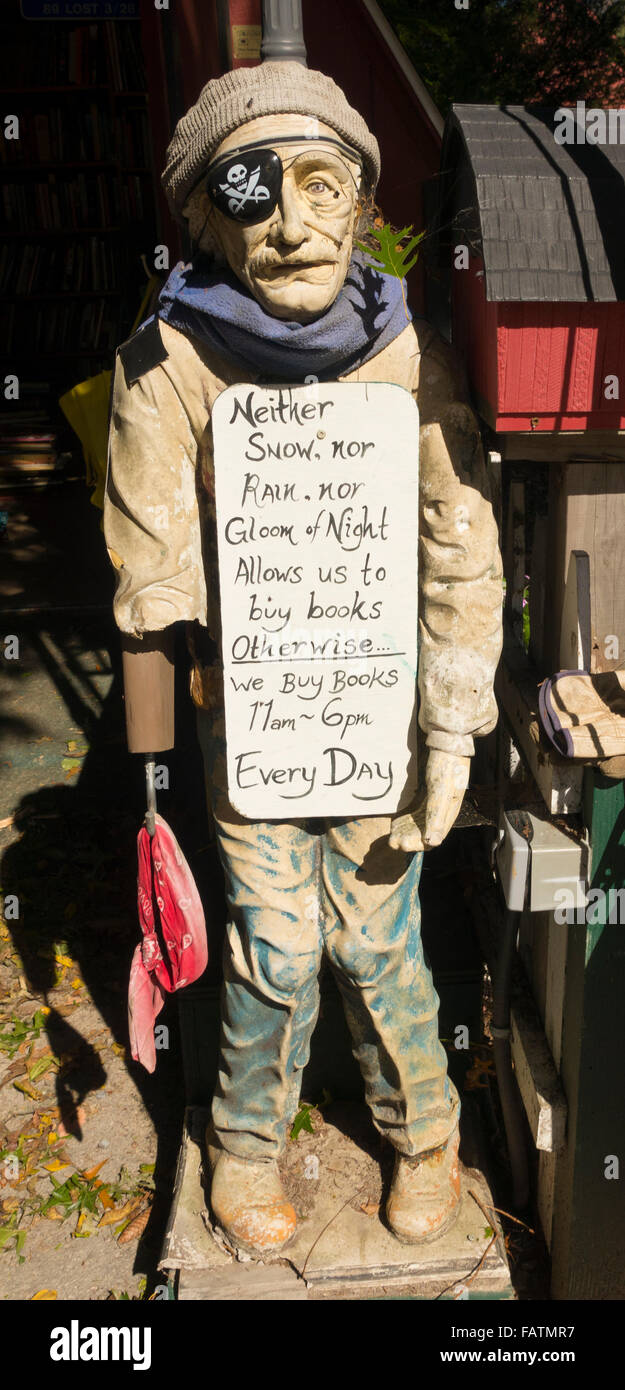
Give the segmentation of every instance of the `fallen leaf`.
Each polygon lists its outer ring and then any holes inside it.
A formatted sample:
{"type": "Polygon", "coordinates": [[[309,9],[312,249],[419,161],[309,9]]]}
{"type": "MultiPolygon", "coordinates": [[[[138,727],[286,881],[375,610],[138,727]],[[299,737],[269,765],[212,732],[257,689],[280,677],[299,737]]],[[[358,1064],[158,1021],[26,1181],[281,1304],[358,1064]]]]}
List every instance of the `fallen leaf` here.
{"type": "Polygon", "coordinates": [[[56,1300],[58,1296],[56,1290],[42,1289],[32,1296],[31,1301],[51,1301],[56,1300]]]}
{"type": "Polygon", "coordinates": [[[117,1243],[121,1245],[139,1239],[147,1226],[150,1214],[150,1207],[148,1206],[143,1210],[129,1222],[119,1236],[117,1243]]]}
{"type": "Polygon", "coordinates": [[[56,1158],[51,1162],[43,1164],[43,1167],[49,1172],[54,1172],[66,1167],[69,1166],[69,1161],[56,1158]]]}
{"type": "Polygon", "coordinates": [[[50,1054],[46,1056],[38,1059],[29,1070],[29,1079],[33,1082],[37,1080],[47,1072],[51,1067],[55,1067],[57,1063],[56,1059],[50,1054]]]}
{"type": "Polygon", "coordinates": [[[90,1181],[95,1178],[101,1169],[108,1160],[105,1158],[96,1165],[87,1170],[82,1170],[81,1175],[85,1180],[90,1181]]]}
{"type": "Polygon", "coordinates": [[[105,1211],[98,1224],[99,1228],[117,1223],[126,1218],[131,1216],[137,1205],[137,1199],[132,1199],[123,1204],[121,1207],[114,1207],[110,1210],[105,1211]]]}
{"type": "Polygon", "coordinates": [[[13,815],[11,815],[1,820],[0,821],[0,829],[8,828],[13,825],[14,821],[13,815]]]}
{"type": "Polygon", "coordinates": [[[13,1083],[13,1087],[34,1101],[40,1100],[40,1095],[30,1083],[31,1082],[15,1080],[13,1083]]]}
{"type": "Polygon", "coordinates": [[[380,1204],[368,1199],[367,1202],[360,1205],[360,1210],[366,1215],[372,1217],[378,1213],[380,1204]]]}
{"type": "Polygon", "coordinates": [[[4,1074],[3,1080],[3,1084],[19,1076],[26,1075],[26,1073],[23,1061],[14,1061],[4,1074]]]}
{"type": "Polygon", "coordinates": [[[62,1213],[55,1207],[50,1207],[44,1214],[45,1218],[49,1220],[62,1220],[63,1218],[62,1213]]]}

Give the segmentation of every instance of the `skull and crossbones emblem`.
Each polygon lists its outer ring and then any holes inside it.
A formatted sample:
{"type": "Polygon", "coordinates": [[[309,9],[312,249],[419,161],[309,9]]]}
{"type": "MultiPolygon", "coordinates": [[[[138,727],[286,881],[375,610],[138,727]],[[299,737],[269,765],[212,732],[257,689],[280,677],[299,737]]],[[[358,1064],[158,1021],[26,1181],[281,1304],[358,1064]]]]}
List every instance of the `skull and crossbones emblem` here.
{"type": "Polygon", "coordinates": [[[241,213],[249,202],[257,203],[268,200],[271,196],[269,189],[259,182],[260,174],[260,166],[249,172],[242,163],[236,163],[229,168],[226,175],[227,183],[220,183],[220,188],[224,194],[228,195],[228,206],[231,213],[236,214],[241,213]]]}

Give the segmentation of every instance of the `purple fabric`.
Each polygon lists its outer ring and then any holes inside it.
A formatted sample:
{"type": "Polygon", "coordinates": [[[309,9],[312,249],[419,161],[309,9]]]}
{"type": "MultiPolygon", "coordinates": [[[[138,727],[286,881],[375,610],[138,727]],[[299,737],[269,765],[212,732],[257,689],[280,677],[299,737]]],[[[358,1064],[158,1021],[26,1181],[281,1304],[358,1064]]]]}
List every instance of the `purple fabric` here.
{"type": "Polygon", "coordinates": [[[561,677],[582,674],[587,675],[587,672],[575,670],[558,671],[554,676],[544,680],[539,688],[539,715],[541,724],[545,733],[554,747],[562,756],[575,757],[574,746],[570,731],[562,727],[558,712],[552,701],[551,694],[552,688],[561,677]]]}
{"type": "Polygon", "coordinates": [[[380,352],[404,330],[412,315],[406,316],[401,282],[370,267],[359,251],[352,257],[344,286],[329,310],[307,325],[270,316],[229,269],[213,270],[203,256],[187,264],[180,262],[171,273],[160,294],[157,315],[186,334],[198,338],[221,355],[246,362],[263,375],[284,380],[302,380],[310,374],[322,380],[349,373],[380,352]]]}

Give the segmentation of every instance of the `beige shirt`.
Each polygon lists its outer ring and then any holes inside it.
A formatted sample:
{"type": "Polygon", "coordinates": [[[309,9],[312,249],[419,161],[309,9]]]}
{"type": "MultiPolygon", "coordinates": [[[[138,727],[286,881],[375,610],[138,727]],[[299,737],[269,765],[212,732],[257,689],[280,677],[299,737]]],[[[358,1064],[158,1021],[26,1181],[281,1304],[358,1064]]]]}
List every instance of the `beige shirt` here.
{"type": "MultiPolygon", "coordinates": [[[[338,380],[394,382],[413,392],[420,414],[419,721],[430,747],[469,756],[474,750],[473,737],[491,732],[498,717],[492,687],[502,640],[502,567],[479,430],[450,349],[425,322],[418,321],[363,366],[338,380]]],[[[234,365],[161,320],[161,337],[168,356],[128,387],[119,356],[114,374],[104,526],[110,558],[118,573],[114,615],[121,631],[138,636],[182,620],[199,626],[220,642],[219,594],[215,527],[211,410],[218,393],[232,384],[262,380],[245,364],[234,365]]],[[[192,690],[196,704],[208,703],[201,656],[196,656],[192,690]]]]}

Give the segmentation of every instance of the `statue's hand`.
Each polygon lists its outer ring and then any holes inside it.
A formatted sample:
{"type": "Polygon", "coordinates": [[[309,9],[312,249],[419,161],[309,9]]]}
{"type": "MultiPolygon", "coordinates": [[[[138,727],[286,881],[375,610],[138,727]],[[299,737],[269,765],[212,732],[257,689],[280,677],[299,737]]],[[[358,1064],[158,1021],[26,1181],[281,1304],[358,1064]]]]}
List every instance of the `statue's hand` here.
{"type": "Polygon", "coordinates": [[[469,779],[470,758],[432,749],[428,753],[425,777],[425,786],[415,808],[394,818],[392,822],[389,843],[391,848],[407,851],[421,851],[439,845],[446,836],[456,820],[469,779]]]}

